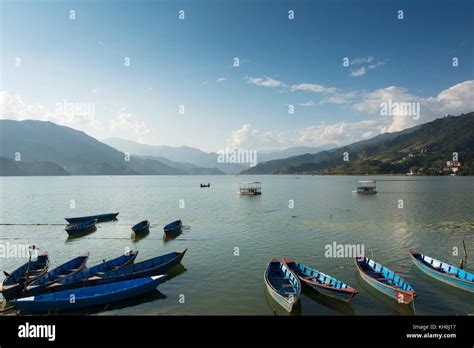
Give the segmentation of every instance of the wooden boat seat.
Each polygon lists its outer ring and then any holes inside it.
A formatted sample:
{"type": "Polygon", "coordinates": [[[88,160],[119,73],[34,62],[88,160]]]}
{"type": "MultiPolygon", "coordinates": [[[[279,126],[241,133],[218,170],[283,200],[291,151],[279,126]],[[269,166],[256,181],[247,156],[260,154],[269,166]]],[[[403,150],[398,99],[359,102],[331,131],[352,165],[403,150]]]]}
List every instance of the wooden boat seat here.
{"type": "Polygon", "coordinates": [[[377,278],[377,280],[382,281],[394,280],[392,279],[394,278],[377,278]]]}
{"type": "Polygon", "coordinates": [[[288,287],[292,288],[294,286],[290,284],[282,284],[281,287],[286,288],[290,288],[288,287]]]}

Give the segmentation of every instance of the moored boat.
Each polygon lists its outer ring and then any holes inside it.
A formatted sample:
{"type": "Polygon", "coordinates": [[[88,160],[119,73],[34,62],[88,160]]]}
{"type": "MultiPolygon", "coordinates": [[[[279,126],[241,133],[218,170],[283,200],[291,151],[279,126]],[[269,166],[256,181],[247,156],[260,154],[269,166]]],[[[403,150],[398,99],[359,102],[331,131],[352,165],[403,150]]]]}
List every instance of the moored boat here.
{"type": "Polygon", "coordinates": [[[15,298],[19,296],[23,290],[25,286],[44,275],[48,271],[49,265],[49,257],[47,252],[37,255],[35,260],[27,262],[12,272],[10,273],[4,272],[6,277],[3,279],[1,291],[3,296],[7,301],[15,298]]]}
{"type": "Polygon", "coordinates": [[[98,223],[102,222],[111,221],[116,219],[119,213],[119,212],[115,213],[109,213],[90,216],[76,217],[69,218],[65,218],[68,223],[72,224],[76,224],[85,222],[90,221],[96,219],[98,223]]]}
{"type": "Polygon", "coordinates": [[[87,252],[66,262],[55,268],[41,277],[30,283],[22,293],[22,296],[29,296],[39,294],[43,292],[45,288],[59,280],[65,278],[81,271],[86,265],[90,253],[87,252]]]}
{"type": "Polygon", "coordinates": [[[416,295],[415,290],[400,276],[388,268],[364,256],[358,256],[356,259],[356,266],[363,280],[371,286],[386,295],[394,299],[400,303],[409,304],[413,301],[416,295]]]}
{"type": "Polygon", "coordinates": [[[471,292],[474,292],[474,274],[465,271],[457,267],[422,254],[415,251],[410,251],[409,253],[414,263],[422,272],[442,282],[451,286],[471,292]]]}
{"type": "Polygon", "coordinates": [[[137,235],[141,235],[146,233],[150,231],[149,230],[150,224],[148,220],[144,220],[136,224],[132,227],[132,231],[137,235]]]}
{"type": "Polygon", "coordinates": [[[79,289],[70,290],[53,293],[21,298],[11,302],[14,306],[26,312],[45,312],[61,310],[71,310],[108,304],[134,297],[153,290],[167,277],[164,275],[148,277],[127,280],[109,284],[86,287],[79,289]],[[73,294],[75,301],[70,301],[73,294]]]}
{"type": "MultiPolygon", "coordinates": [[[[94,285],[98,285],[112,283],[120,281],[164,274],[179,264],[186,253],[187,249],[169,253],[137,263],[131,264],[122,268],[102,274],[97,274],[85,279],[76,279],[73,277],[69,277],[61,281],[61,286],[56,289],[71,289],[94,285]]],[[[55,285],[50,285],[47,290],[50,291],[55,291],[55,285]]]]}
{"type": "Polygon", "coordinates": [[[71,225],[68,225],[65,229],[69,236],[81,235],[85,234],[90,233],[96,230],[96,228],[95,224],[97,223],[97,219],[93,219],[88,221],[71,225]]]}
{"type": "Polygon", "coordinates": [[[288,312],[292,311],[295,304],[300,300],[301,285],[297,277],[287,268],[285,264],[281,262],[278,259],[274,258],[269,263],[264,274],[264,280],[268,291],[274,300],[288,312]]]}
{"type": "Polygon", "coordinates": [[[324,295],[340,300],[348,302],[357,294],[357,290],[337,279],[300,263],[294,261],[288,258],[283,258],[282,261],[288,269],[294,273],[300,280],[301,284],[305,284],[311,288],[324,295]]]}
{"type": "Polygon", "coordinates": [[[181,220],[177,220],[168,224],[164,227],[164,231],[167,235],[171,235],[180,232],[182,227],[182,222],[181,220]]]}
{"type": "Polygon", "coordinates": [[[62,291],[74,288],[69,285],[74,284],[81,282],[86,282],[89,278],[102,275],[108,272],[118,270],[132,264],[138,255],[138,251],[130,251],[116,258],[106,261],[105,260],[102,262],[89,268],[85,268],[81,271],[61,279],[55,282],[44,289],[45,292],[50,291],[62,291]]]}

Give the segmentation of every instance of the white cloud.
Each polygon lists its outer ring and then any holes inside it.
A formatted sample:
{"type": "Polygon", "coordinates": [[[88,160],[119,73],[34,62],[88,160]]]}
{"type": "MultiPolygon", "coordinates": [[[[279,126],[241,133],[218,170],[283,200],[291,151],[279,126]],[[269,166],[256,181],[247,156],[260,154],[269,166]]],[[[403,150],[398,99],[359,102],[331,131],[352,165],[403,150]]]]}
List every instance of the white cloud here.
{"type": "Polygon", "coordinates": [[[220,77],[215,81],[220,82],[226,81],[226,78],[224,77],[220,77]]]}
{"type": "Polygon", "coordinates": [[[244,78],[247,82],[247,83],[259,86],[275,88],[278,87],[285,87],[285,84],[281,81],[268,77],[259,77],[255,78],[249,77],[244,78]]]}
{"type": "Polygon", "coordinates": [[[312,106],[317,105],[311,100],[298,104],[301,106],[312,106]]]}
{"type": "Polygon", "coordinates": [[[111,120],[111,130],[114,134],[114,136],[120,136],[120,133],[124,133],[126,138],[130,138],[130,132],[132,132],[139,142],[144,142],[144,137],[150,133],[150,130],[147,126],[144,121],[137,120],[133,114],[125,111],[122,109],[116,119],[111,120]]]}
{"type": "Polygon", "coordinates": [[[314,84],[308,83],[300,83],[302,84],[293,85],[291,88],[292,91],[307,91],[315,93],[324,93],[322,94],[334,93],[338,91],[338,89],[336,88],[330,87],[326,87],[322,85],[313,83],[314,84]]]}
{"type": "Polygon", "coordinates": [[[380,61],[374,64],[371,64],[367,66],[363,66],[351,72],[351,76],[356,77],[362,76],[363,75],[370,70],[373,70],[381,66],[385,65],[386,61],[380,61]]]}
{"type": "Polygon", "coordinates": [[[352,110],[375,116],[375,118],[352,122],[339,122],[332,124],[323,124],[315,125],[304,128],[281,132],[274,131],[266,132],[255,129],[250,123],[231,133],[228,144],[240,148],[249,148],[262,150],[267,149],[285,148],[293,146],[317,146],[332,143],[343,145],[370,138],[383,133],[399,131],[419,124],[428,122],[448,114],[456,115],[474,111],[474,80],[468,80],[444,90],[434,97],[423,98],[409,93],[407,88],[392,86],[368,92],[341,92],[328,95],[323,101],[339,104],[348,104],[352,110]],[[419,119],[401,112],[388,116],[381,116],[381,105],[388,102],[395,103],[420,103],[420,115],[419,119]]]}

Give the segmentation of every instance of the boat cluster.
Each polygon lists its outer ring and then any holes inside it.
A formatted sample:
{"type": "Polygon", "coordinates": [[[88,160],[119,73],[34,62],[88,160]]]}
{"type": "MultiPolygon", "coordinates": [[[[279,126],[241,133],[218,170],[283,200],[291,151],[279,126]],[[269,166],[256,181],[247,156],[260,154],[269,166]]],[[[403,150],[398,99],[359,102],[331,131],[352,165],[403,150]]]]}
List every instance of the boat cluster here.
{"type": "MultiPolygon", "coordinates": [[[[69,224],[65,229],[71,238],[80,237],[95,231],[97,223],[116,220],[119,213],[111,213],[89,216],[66,218],[66,220],[69,224]]],[[[132,226],[132,239],[138,239],[146,235],[149,233],[150,223],[147,219],[132,226]]],[[[176,220],[164,226],[165,238],[174,238],[180,234],[182,227],[182,220],[176,220]]]]}
{"type": "MultiPolygon", "coordinates": [[[[269,263],[264,274],[264,278],[267,290],[273,299],[288,312],[292,312],[295,305],[299,302],[302,284],[306,286],[311,290],[338,300],[349,302],[358,293],[356,289],[337,279],[305,265],[287,258],[280,260],[274,258],[269,263]]],[[[401,304],[410,304],[414,301],[416,294],[415,290],[399,275],[390,269],[364,256],[358,256],[355,261],[356,267],[362,279],[372,287],[401,304]]],[[[410,251],[410,255],[415,265],[424,273],[446,284],[474,293],[474,275],[462,269],[414,251],[410,251]]]]}
{"type": "Polygon", "coordinates": [[[130,251],[111,260],[105,260],[88,268],[86,264],[89,257],[89,252],[68,261],[49,271],[49,258],[48,253],[37,255],[11,273],[4,272],[6,276],[3,281],[1,289],[3,297],[19,310],[27,312],[55,312],[61,310],[71,310],[105,305],[132,298],[153,290],[161,283],[168,279],[167,273],[182,261],[187,249],[180,251],[176,251],[136,263],[134,263],[139,251],[130,251]]]}

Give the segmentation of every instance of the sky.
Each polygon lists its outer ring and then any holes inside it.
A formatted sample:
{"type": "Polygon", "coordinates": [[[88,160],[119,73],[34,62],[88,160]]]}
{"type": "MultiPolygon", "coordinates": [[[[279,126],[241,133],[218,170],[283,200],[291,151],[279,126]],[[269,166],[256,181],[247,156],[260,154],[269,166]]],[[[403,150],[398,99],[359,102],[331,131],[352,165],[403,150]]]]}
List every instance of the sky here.
{"type": "Polygon", "coordinates": [[[1,1],[1,69],[0,104],[1,118],[47,120],[81,130],[99,139],[117,137],[154,145],[191,146],[207,151],[218,151],[226,147],[263,150],[298,146],[343,145],[389,131],[397,131],[447,115],[474,111],[474,2],[469,0],[393,1],[326,0],[298,1],[241,0],[147,1],[1,1]],[[387,115],[380,110],[389,103],[411,105],[414,109],[394,110],[387,115]]]}

